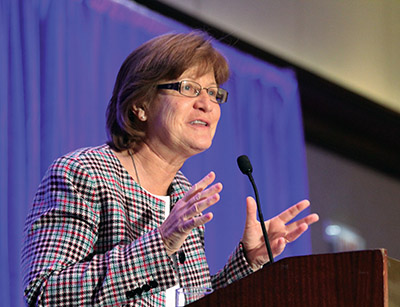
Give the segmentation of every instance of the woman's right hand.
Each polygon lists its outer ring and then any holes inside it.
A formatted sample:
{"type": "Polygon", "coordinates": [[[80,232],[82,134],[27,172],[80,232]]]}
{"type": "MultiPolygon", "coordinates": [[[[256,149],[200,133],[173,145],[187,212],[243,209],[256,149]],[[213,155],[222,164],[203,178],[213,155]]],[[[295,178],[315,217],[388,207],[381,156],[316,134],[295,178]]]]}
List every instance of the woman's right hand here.
{"type": "Polygon", "coordinates": [[[184,241],[192,230],[193,229],[208,222],[213,218],[213,214],[209,212],[203,215],[202,212],[206,209],[218,202],[220,198],[219,193],[222,189],[222,184],[218,183],[214,184],[208,188],[207,187],[214,181],[216,176],[214,172],[211,172],[193,186],[185,195],[185,196],[176,203],[169,215],[159,229],[168,254],[170,256],[174,253],[179,250],[184,241]]]}

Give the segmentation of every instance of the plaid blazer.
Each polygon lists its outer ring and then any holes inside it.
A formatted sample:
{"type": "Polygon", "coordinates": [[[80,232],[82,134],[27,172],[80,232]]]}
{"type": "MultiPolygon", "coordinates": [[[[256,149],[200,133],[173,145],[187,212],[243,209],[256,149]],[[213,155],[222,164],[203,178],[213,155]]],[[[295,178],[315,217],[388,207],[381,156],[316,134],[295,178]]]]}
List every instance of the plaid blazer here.
{"type": "MultiPolygon", "coordinates": [[[[174,267],[172,259],[166,253],[158,228],[164,220],[164,202],[153,196],[139,186],[126,171],[108,146],[104,145],[99,147],[80,149],[58,159],[51,165],[39,187],[25,225],[25,239],[22,254],[22,265],[24,276],[24,295],[28,306],[165,306],[165,291],[179,282],[181,286],[201,286],[217,288],[225,286],[253,272],[245,259],[243,249],[238,245],[225,266],[214,276],[210,276],[204,250],[204,227],[198,227],[191,232],[178,253],[178,264],[174,267]]],[[[169,193],[172,205],[178,201],[190,187],[189,181],[178,171],[170,187],[169,193]]]]}

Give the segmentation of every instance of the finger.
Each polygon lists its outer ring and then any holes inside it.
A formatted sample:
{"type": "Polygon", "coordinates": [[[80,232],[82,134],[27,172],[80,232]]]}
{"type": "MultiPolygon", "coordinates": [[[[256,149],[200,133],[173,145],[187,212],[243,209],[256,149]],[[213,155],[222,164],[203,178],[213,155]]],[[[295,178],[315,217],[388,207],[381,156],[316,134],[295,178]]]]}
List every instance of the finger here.
{"type": "Polygon", "coordinates": [[[197,215],[198,215],[206,209],[218,202],[220,199],[220,195],[217,193],[207,197],[207,198],[197,202],[194,202],[190,208],[186,217],[187,218],[191,218],[197,215]]]}
{"type": "Polygon", "coordinates": [[[295,217],[302,211],[310,206],[310,202],[307,200],[303,200],[284,211],[278,216],[285,224],[292,220],[295,217]]]}
{"type": "Polygon", "coordinates": [[[318,221],[319,219],[319,218],[318,214],[313,213],[297,221],[295,221],[290,224],[286,225],[288,232],[291,232],[302,224],[304,223],[308,225],[310,225],[318,221]]]}
{"type": "Polygon", "coordinates": [[[223,186],[222,185],[221,183],[216,183],[210,187],[201,191],[199,191],[194,195],[192,197],[189,201],[191,205],[192,205],[197,202],[199,202],[207,198],[208,197],[215,195],[222,191],[223,186]]]}
{"type": "Polygon", "coordinates": [[[306,223],[302,223],[293,231],[288,233],[284,238],[288,241],[287,243],[295,241],[298,237],[299,237],[308,229],[308,225],[306,223]]]}
{"type": "Polygon", "coordinates": [[[246,223],[245,221],[246,227],[250,227],[251,226],[255,223],[257,223],[257,206],[256,202],[253,197],[250,197],[250,196],[246,198],[246,223]]]}
{"type": "Polygon", "coordinates": [[[280,238],[279,238],[277,242],[277,246],[275,248],[274,253],[274,257],[275,257],[281,254],[285,248],[288,242],[288,240],[282,237],[280,238]]]}
{"type": "Polygon", "coordinates": [[[181,230],[180,231],[184,233],[188,233],[193,229],[208,222],[212,220],[213,216],[214,215],[210,212],[206,214],[200,216],[194,217],[186,221],[181,228],[181,230]]]}
{"type": "Polygon", "coordinates": [[[204,183],[207,178],[207,176],[197,184],[197,191],[195,186],[187,192],[187,194],[176,204],[172,210],[171,214],[173,213],[177,214],[183,218],[184,220],[188,220],[194,216],[201,214],[201,212],[208,208],[212,205],[219,201],[220,197],[218,193],[221,192],[223,187],[221,183],[217,183],[209,188],[202,190],[200,190],[214,180],[215,174],[211,171],[208,182],[204,183]]]}
{"type": "Polygon", "coordinates": [[[198,182],[194,185],[191,188],[185,195],[183,198],[184,201],[188,201],[195,195],[202,191],[214,181],[216,176],[215,177],[215,173],[211,171],[210,173],[209,173],[198,182]]]}

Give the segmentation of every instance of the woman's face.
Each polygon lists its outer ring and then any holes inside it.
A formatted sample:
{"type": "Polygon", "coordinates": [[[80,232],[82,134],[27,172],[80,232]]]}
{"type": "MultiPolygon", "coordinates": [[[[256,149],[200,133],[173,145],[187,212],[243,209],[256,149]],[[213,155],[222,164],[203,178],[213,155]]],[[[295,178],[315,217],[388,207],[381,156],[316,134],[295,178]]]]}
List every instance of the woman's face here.
{"type": "MultiPolygon", "coordinates": [[[[156,150],[166,150],[175,155],[183,156],[185,159],[207,149],[211,146],[212,142],[220,116],[220,106],[210,100],[206,90],[202,90],[199,96],[195,97],[187,97],[174,90],[159,90],[158,98],[154,103],[149,111],[147,135],[145,142],[156,150]]],[[[206,88],[217,85],[212,71],[200,76],[196,76],[197,68],[187,69],[177,80],[172,80],[171,82],[186,80],[194,81],[206,88]]]]}

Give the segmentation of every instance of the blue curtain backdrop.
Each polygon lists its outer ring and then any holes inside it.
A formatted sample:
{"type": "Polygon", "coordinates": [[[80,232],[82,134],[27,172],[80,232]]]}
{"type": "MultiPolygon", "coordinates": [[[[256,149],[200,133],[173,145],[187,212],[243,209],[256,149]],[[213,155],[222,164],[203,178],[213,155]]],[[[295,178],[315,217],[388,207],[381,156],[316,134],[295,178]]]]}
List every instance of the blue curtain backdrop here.
{"type": "MultiPolygon", "coordinates": [[[[57,157],[76,148],[105,143],[105,111],[119,66],[133,49],[150,38],[168,32],[189,32],[188,28],[126,0],[0,0],[0,199],[0,300],[2,306],[22,306],[22,279],[20,275],[20,250],[25,219],[37,187],[49,164],[57,157]]],[[[245,217],[245,197],[252,194],[251,186],[235,165],[237,156],[245,153],[252,159],[255,180],[258,184],[265,219],[272,216],[308,195],[305,149],[297,84],[295,76],[290,70],[280,69],[242,53],[229,46],[215,42],[216,46],[227,56],[233,74],[225,86],[230,91],[229,103],[222,107],[222,115],[213,146],[206,152],[190,159],[184,167],[184,172],[194,182],[213,169],[224,186],[220,203],[212,208],[216,218],[206,226],[206,252],[212,273],[222,266],[241,236],[245,217]]],[[[310,236],[306,235],[295,243],[289,245],[282,257],[310,253],[310,236]]]]}

